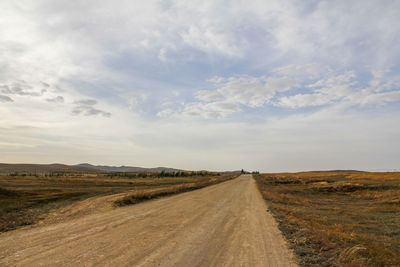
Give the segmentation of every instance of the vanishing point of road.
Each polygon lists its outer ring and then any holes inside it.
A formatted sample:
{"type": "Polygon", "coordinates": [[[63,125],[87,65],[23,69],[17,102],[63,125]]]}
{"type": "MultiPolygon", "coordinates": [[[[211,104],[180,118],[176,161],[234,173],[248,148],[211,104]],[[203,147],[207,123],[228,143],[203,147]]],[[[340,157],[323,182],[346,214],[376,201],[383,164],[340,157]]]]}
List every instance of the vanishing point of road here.
{"type": "Polygon", "coordinates": [[[38,225],[0,234],[0,266],[58,266],[62,265],[75,266],[246,266],[297,266],[292,253],[288,248],[271,214],[267,212],[267,207],[262,198],[251,175],[243,175],[236,179],[194,191],[102,212],[86,215],[59,223],[38,225]]]}

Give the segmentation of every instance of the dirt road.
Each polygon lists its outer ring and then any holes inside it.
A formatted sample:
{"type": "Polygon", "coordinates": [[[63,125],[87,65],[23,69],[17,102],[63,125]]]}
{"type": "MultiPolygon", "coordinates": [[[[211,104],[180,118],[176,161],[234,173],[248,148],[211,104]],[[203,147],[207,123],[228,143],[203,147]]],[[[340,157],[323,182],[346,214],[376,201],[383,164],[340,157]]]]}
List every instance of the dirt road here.
{"type": "Polygon", "coordinates": [[[198,190],[109,211],[84,216],[64,222],[23,229],[0,234],[0,266],[28,265],[30,266],[49,265],[90,266],[95,265],[118,266],[296,266],[291,253],[287,248],[273,218],[266,210],[267,208],[250,175],[243,175],[237,179],[198,190]]]}

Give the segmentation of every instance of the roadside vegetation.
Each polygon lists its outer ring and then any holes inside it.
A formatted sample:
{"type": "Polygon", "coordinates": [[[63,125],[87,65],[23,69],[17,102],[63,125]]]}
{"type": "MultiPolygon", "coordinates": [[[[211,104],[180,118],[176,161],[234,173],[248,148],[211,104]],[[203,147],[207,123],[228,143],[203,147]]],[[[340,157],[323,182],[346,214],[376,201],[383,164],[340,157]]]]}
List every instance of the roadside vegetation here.
{"type": "MultiPolygon", "coordinates": [[[[0,175],[0,232],[12,230],[22,226],[36,223],[41,220],[45,219],[48,214],[56,210],[76,202],[95,196],[107,195],[132,191],[133,194],[141,195],[141,201],[152,198],[168,194],[172,194],[195,189],[229,179],[238,176],[236,175],[203,173],[198,175],[176,176],[169,176],[159,173],[146,173],[145,177],[123,173],[110,175],[110,173],[85,173],[67,172],[32,173],[22,173],[16,174],[14,171],[7,175],[0,175]]],[[[116,206],[124,204],[121,203],[116,206]]]]}
{"type": "Polygon", "coordinates": [[[400,266],[400,173],[339,172],[306,172],[302,173],[254,174],[259,188],[271,211],[278,222],[279,226],[298,258],[301,266],[400,266]]]}
{"type": "Polygon", "coordinates": [[[150,190],[140,190],[136,191],[129,195],[115,202],[115,206],[122,206],[134,204],[151,199],[169,195],[181,193],[198,189],[211,185],[215,184],[236,178],[239,175],[235,174],[224,174],[226,175],[210,176],[202,179],[198,179],[198,181],[191,183],[185,183],[149,191],[150,190]]]}
{"type": "Polygon", "coordinates": [[[111,172],[103,174],[109,177],[117,177],[138,178],[145,178],[149,177],[153,178],[158,177],[158,178],[167,177],[181,177],[202,176],[217,176],[221,175],[220,173],[204,171],[178,171],[170,172],[163,171],[159,172],[111,172]]]}

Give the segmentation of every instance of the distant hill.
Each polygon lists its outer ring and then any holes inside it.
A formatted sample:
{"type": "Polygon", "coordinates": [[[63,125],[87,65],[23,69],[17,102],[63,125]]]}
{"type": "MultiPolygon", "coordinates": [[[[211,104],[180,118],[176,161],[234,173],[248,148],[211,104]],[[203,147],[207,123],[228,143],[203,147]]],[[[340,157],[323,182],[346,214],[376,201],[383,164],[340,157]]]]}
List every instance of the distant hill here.
{"type": "Polygon", "coordinates": [[[74,165],[74,166],[62,164],[12,164],[0,163],[0,174],[8,174],[17,172],[20,173],[40,173],[63,172],[77,172],[90,173],[97,172],[99,171],[92,168],[87,168],[83,166],[78,166],[74,165]]]}
{"type": "Polygon", "coordinates": [[[309,173],[316,172],[331,172],[342,173],[357,172],[364,172],[366,171],[352,170],[319,170],[315,171],[303,171],[306,172],[311,172],[309,173]]]}
{"type": "Polygon", "coordinates": [[[183,170],[177,169],[164,167],[148,168],[139,167],[125,166],[114,166],[94,165],[86,163],[82,163],[74,166],[98,170],[102,171],[117,172],[162,172],[160,171],[168,172],[172,172],[181,171],[183,170]]]}
{"type": "MultiPolygon", "coordinates": [[[[97,165],[93,165],[88,163],[84,163],[75,165],[57,164],[14,164],[0,163],[0,174],[9,174],[17,172],[22,174],[23,173],[41,174],[46,173],[52,173],[56,172],[61,173],[71,172],[86,173],[111,172],[170,172],[187,171],[185,170],[165,167],[145,168],[141,167],[125,166],[117,166],[97,165]]],[[[222,173],[240,173],[240,171],[227,171],[225,172],[219,172],[222,173]]]]}

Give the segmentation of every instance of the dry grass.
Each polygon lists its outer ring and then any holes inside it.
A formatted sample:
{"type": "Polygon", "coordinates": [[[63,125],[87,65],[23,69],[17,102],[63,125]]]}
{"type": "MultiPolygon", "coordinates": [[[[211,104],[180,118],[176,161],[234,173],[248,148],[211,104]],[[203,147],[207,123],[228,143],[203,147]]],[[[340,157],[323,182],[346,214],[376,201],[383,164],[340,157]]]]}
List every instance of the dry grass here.
{"type": "Polygon", "coordinates": [[[15,229],[21,226],[35,223],[45,217],[47,213],[53,210],[72,203],[73,202],[85,199],[93,196],[117,193],[126,191],[133,188],[134,184],[127,180],[114,180],[98,178],[98,179],[86,177],[64,177],[50,178],[30,176],[0,176],[0,232],[15,229]]]}
{"type": "MultiPolygon", "coordinates": [[[[83,200],[93,196],[106,195],[124,192],[131,190],[137,191],[139,194],[150,189],[155,192],[162,192],[165,187],[167,191],[173,189],[169,194],[175,193],[174,191],[188,190],[194,185],[206,182],[210,184],[221,181],[231,176],[227,175],[215,176],[170,177],[160,178],[155,177],[137,178],[115,177],[111,178],[106,174],[97,173],[79,174],[68,173],[57,177],[15,176],[0,176],[0,232],[12,230],[25,225],[33,224],[45,218],[51,212],[62,207],[72,204],[74,202],[83,200]]],[[[150,197],[146,196],[142,196],[143,200],[150,197]]],[[[160,193],[160,196],[167,193],[160,193]]]]}
{"type": "Polygon", "coordinates": [[[115,206],[122,206],[134,204],[151,199],[169,195],[181,193],[198,189],[211,185],[230,180],[239,176],[235,174],[226,174],[224,175],[207,177],[196,182],[192,183],[182,184],[176,185],[169,187],[158,189],[150,191],[148,190],[141,190],[133,193],[115,202],[115,206]]]}
{"type": "Polygon", "coordinates": [[[258,185],[272,212],[279,223],[280,228],[292,246],[302,266],[400,266],[400,173],[334,172],[310,172],[306,173],[288,173],[255,175],[258,185]]]}

